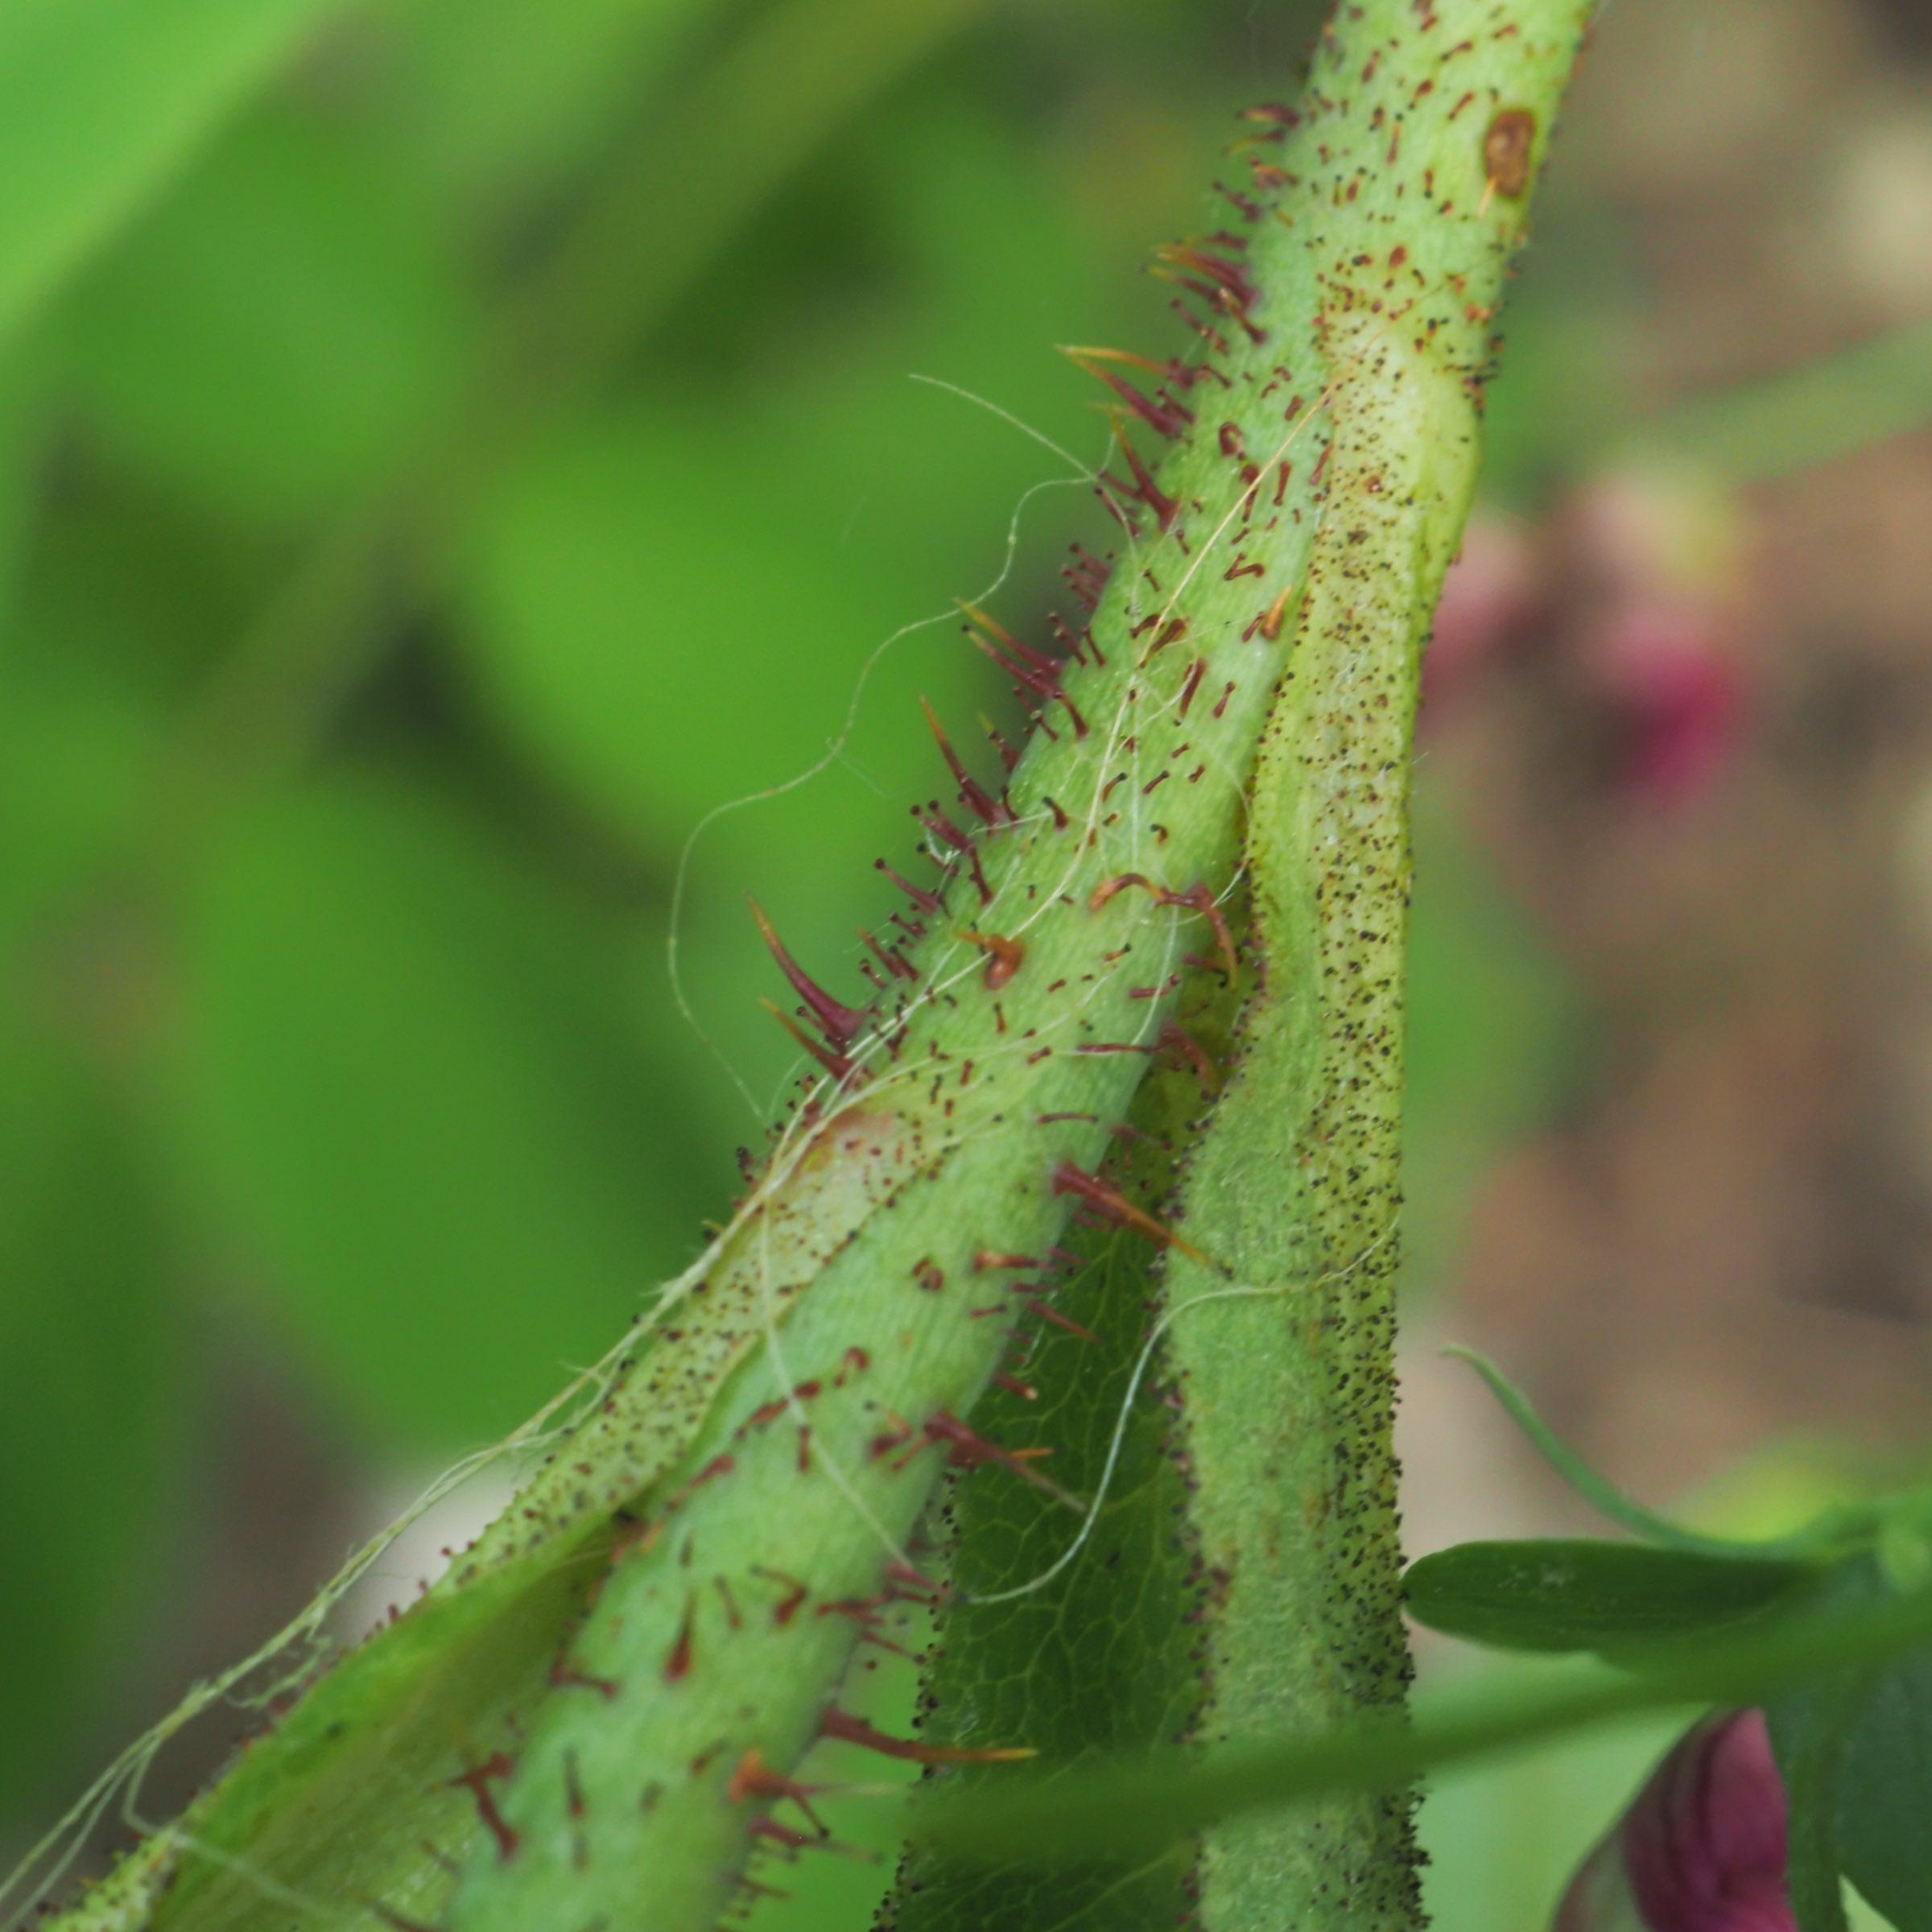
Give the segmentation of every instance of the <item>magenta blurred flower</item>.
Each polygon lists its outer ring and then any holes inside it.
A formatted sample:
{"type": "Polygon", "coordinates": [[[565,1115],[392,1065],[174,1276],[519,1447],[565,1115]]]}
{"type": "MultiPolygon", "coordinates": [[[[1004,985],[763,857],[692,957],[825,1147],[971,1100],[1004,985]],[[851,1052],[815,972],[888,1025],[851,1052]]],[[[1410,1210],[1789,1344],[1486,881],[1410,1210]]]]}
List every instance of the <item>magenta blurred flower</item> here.
{"type": "Polygon", "coordinates": [[[1461,549],[1447,573],[1423,663],[1423,687],[1429,700],[1456,693],[1498,659],[1509,654],[1549,616],[1543,539],[1539,532],[1496,513],[1478,510],[1467,525],[1461,549]]]}
{"type": "Polygon", "coordinates": [[[1583,675],[1621,724],[1624,745],[1618,776],[1625,787],[1656,806],[1671,807],[1691,802],[1707,791],[1728,763],[1740,738],[1744,695],[1739,671],[1715,613],[1687,599],[1656,596],[1612,607],[1578,638],[1577,655],[1583,675]]]}
{"type": "Polygon", "coordinates": [[[1761,1712],[1752,1710],[1718,1715],[1698,1724],[1665,1758],[1614,1831],[1579,1870],[1559,1909],[1553,1932],[1797,1932],[1786,1885],[1786,1801],[1761,1712]]]}

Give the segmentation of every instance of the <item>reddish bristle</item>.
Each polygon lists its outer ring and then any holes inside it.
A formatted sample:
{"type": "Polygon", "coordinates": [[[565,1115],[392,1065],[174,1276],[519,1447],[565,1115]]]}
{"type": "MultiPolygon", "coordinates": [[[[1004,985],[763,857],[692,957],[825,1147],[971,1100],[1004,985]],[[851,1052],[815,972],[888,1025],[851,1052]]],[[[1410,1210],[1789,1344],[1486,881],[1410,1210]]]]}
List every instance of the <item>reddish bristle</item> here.
{"type": "Polygon", "coordinates": [[[868,1015],[844,1005],[822,989],[793,960],[756,899],[747,899],[761,934],[783,974],[805,1004],[835,1049],[848,1045],[866,1026],[868,1015]]]}
{"type": "MultiPolygon", "coordinates": [[[[914,886],[907,881],[883,859],[875,860],[875,869],[882,872],[897,886],[920,910],[933,914],[943,911],[943,902],[939,898],[914,886]]],[[[894,918],[895,923],[906,924],[896,914],[894,918]]]]}
{"type": "Polygon", "coordinates": [[[922,695],[920,702],[929,725],[947,764],[959,786],[961,800],[989,826],[1010,822],[1012,815],[972,777],[949,742],[929,701],[922,695]]]}
{"type": "Polygon", "coordinates": [[[841,1080],[852,1072],[855,1063],[849,1059],[828,1048],[810,1037],[799,1024],[774,1002],[767,1000],[761,1001],[803,1049],[834,1079],[841,1080]]]}

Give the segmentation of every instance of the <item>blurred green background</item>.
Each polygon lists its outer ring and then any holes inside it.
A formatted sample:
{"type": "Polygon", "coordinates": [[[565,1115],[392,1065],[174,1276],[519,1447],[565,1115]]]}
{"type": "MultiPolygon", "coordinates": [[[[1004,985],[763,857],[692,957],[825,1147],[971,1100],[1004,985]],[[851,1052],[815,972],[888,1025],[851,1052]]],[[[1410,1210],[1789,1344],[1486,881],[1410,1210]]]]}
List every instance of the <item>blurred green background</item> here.
{"type": "MultiPolygon", "coordinates": [[[[1002,611],[1038,613],[1071,539],[1105,548],[1105,525],[1056,444],[1097,464],[1105,425],[1056,342],[1180,345],[1149,248],[1212,225],[1236,106],[1289,92],[1317,10],[1294,0],[16,0],[0,12],[0,1860],[47,1822],[109,1752],[202,1674],[255,1644],[426,1476],[530,1413],[692,1253],[782,1091],[791,1049],[757,1003],[774,985],[742,905],[753,891],[813,968],[856,985],[857,927],[885,909],[870,861],[909,852],[907,806],[939,782],[919,693],[964,737],[1007,702],[944,613],[998,582],[1002,611]],[[678,935],[688,1015],[671,998],[664,954],[679,861],[699,826],[678,935]],[[824,760],[821,775],[709,822],[824,760]]],[[[1629,1],[1610,14],[1558,163],[1492,411],[1491,527],[1546,545],[1636,417],[1932,313],[1932,292],[1885,282],[1926,214],[1892,188],[1929,136],[1910,10],[1629,1]],[[1879,204],[1906,241],[1859,236],[1880,292],[1781,311],[1710,236],[1764,235],[1769,287],[1815,280],[1820,237],[1845,247],[1843,207],[1792,196],[1813,145],[1836,156],[1883,99],[1901,155],[1843,205],[1879,204]],[[1699,182],[1671,177],[1667,75],[1697,92],[1699,182]]],[[[1422,765],[1409,1241],[1418,1323],[1521,1344],[1589,1430],[1591,1352],[1459,1294],[1518,1251],[1470,1216],[1500,1160],[1558,1216],[1534,1158],[1630,1100],[1620,1075],[1708,1012],[1724,959],[1618,856],[1668,852],[1732,879],[1736,778],[1711,778],[1691,822],[1635,795],[1595,750],[1620,697],[1545,654],[1450,698],[1422,765]],[[1695,963],[1689,992],[1600,948],[1577,898],[1595,875],[1591,913],[1695,963]]],[[[1451,1932],[1530,1926],[1651,1744],[1539,1782],[1467,1781],[1445,1802],[1437,1907],[1451,1932]]],[[[1422,1381],[1420,1540],[1560,1510],[1492,1442],[1443,1489],[1470,1426],[1422,1381]]],[[[1763,1433],[1757,1413],[1674,1443],[1676,1487],[1732,1460],[1763,1433]]],[[[147,1802],[163,1811],[227,1745],[219,1735],[158,1769],[147,1802]]],[[[1600,1265],[1656,1220],[1641,1199],[1594,1224],[1600,1265]]],[[[791,1922],[855,1926],[866,1869],[791,1922]]],[[[1480,608],[1476,658],[1509,627],[1480,608]]]]}

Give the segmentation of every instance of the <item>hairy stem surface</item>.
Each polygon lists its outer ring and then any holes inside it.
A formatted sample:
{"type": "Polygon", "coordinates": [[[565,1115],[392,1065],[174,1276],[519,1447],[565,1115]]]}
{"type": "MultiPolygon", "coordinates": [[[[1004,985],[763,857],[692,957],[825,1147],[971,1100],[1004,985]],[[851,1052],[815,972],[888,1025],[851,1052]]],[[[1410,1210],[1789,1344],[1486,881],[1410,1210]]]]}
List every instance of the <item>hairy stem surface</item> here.
{"type": "MultiPolygon", "coordinates": [[[[1319,1731],[1403,1701],[1410,1671],[1401,1620],[1393,1402],[1412,733],[1423,642],[1476,481],[1480,390],[1496,345],[1489,332],[1550,125],[1588,13],[1587,0],[1376,0],[1346,10],[1349,33],[1326,36],[1281,163],[1302,183],[1297,203],[1277,209],[1298,286],[1313,293],[1309,341],[1327,385],[1333,426],[1321,530],[1307,568],[1294,642],[1257,761],[1246,844],[1256,987],[1240,1031],[1238,1066],[1193,1156],[1182,1194],[1182,1225],[1212,1249],[1213,1268],[1178,1251],[1166,1262],[1173,1367],[1187,1395],[1180,1430],[1207,1587],[1203,1743],[1319,1731]]],[[[1216,1932],[1273,1927],[1384,1932],[1421,1922],[1406,1799],[1353,1795],[1210,1831],[1200,1875],[1201,1919],[1216,1932]]]]}
{"type": "MultiPolygon", "coordinates": [[[[1468,497],[1487,324],[1583,8],[1575,0],[1386,0],[1343,8],[1326,39],[1303,114],[1258,109],[1231,228],[1162,251],[1205,347],[1193,365],[1079,352],[1122,404],[1119,473],[1100,485],[1123,526],[1119,558],[1052,650],[966,613],[1036,716],[1023,757],[975,774],[943,743],[958,801],[927,812],[931,874],[879,945],[877,992],[848,1006],[780,957],[818,1063],[722,1235],[609,1360],[577,1422],[500,1520],[419,1604],[324,1676],[207,1796],[67,1922],[74,1928],[402,1925],[452,1932],[706,1928],[744,1895],[754,1855],[802,1828],[790,1773],[817,1735],[852,1731],[831,1703],[853,1653],[906,1596],[927,1595],[914,1530],[947,1465],[1038,1490],[1077,1528],[1092,1501],[1054,1484],[1037,1441],[989,1440],[964,1419],[1042,1315],[1054,1249],[1075,1210],[1172,1252],[1179,1323],[1195,1531],[1208,1564],[1211,1699],[1203,1731],[1322,1716],[1401,1695],[1387,1420],[1388,1287],[1398,1103],[1406,749],[1418,643],[1468,497]],[[1105,1177],[1108,1154],[1151,1059],[1193,1057],[1175,1018],[1190,979],[1223,972],[1249,989],[1244,1058],[1187,1183],[1183,1245],[1105,1177]],[[1238,960],[1226,913],[1245,841],[1256,902],[1253,947],[1238,960]]],[[[1319,1833],[1211,1840],[1204,1902],[1215,1924],[1396,1925],[1412,1892],[1401,1814],[1344,1813],[1319,1833]]],[[[971,1747],[1001,1756],[1032,1748],[1018,1736],[971,1747]]]]}

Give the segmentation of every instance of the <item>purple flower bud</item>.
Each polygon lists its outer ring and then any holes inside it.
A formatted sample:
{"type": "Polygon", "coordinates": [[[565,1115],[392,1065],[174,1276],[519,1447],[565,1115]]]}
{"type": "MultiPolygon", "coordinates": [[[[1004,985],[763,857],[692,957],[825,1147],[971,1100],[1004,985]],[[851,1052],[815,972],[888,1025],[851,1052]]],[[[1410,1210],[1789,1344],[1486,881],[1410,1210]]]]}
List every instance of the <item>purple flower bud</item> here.
{"type": "Polygon", "coordinates": [[[1692,1729],[1665,1758],[1614,1831],[1579,1870],[1558,1911],[1554,1932],[1797,1932],[1786,1885],[1786,1801],[1761,1712],[1751,1710],[1710,1717],[1692,1729]]]}

